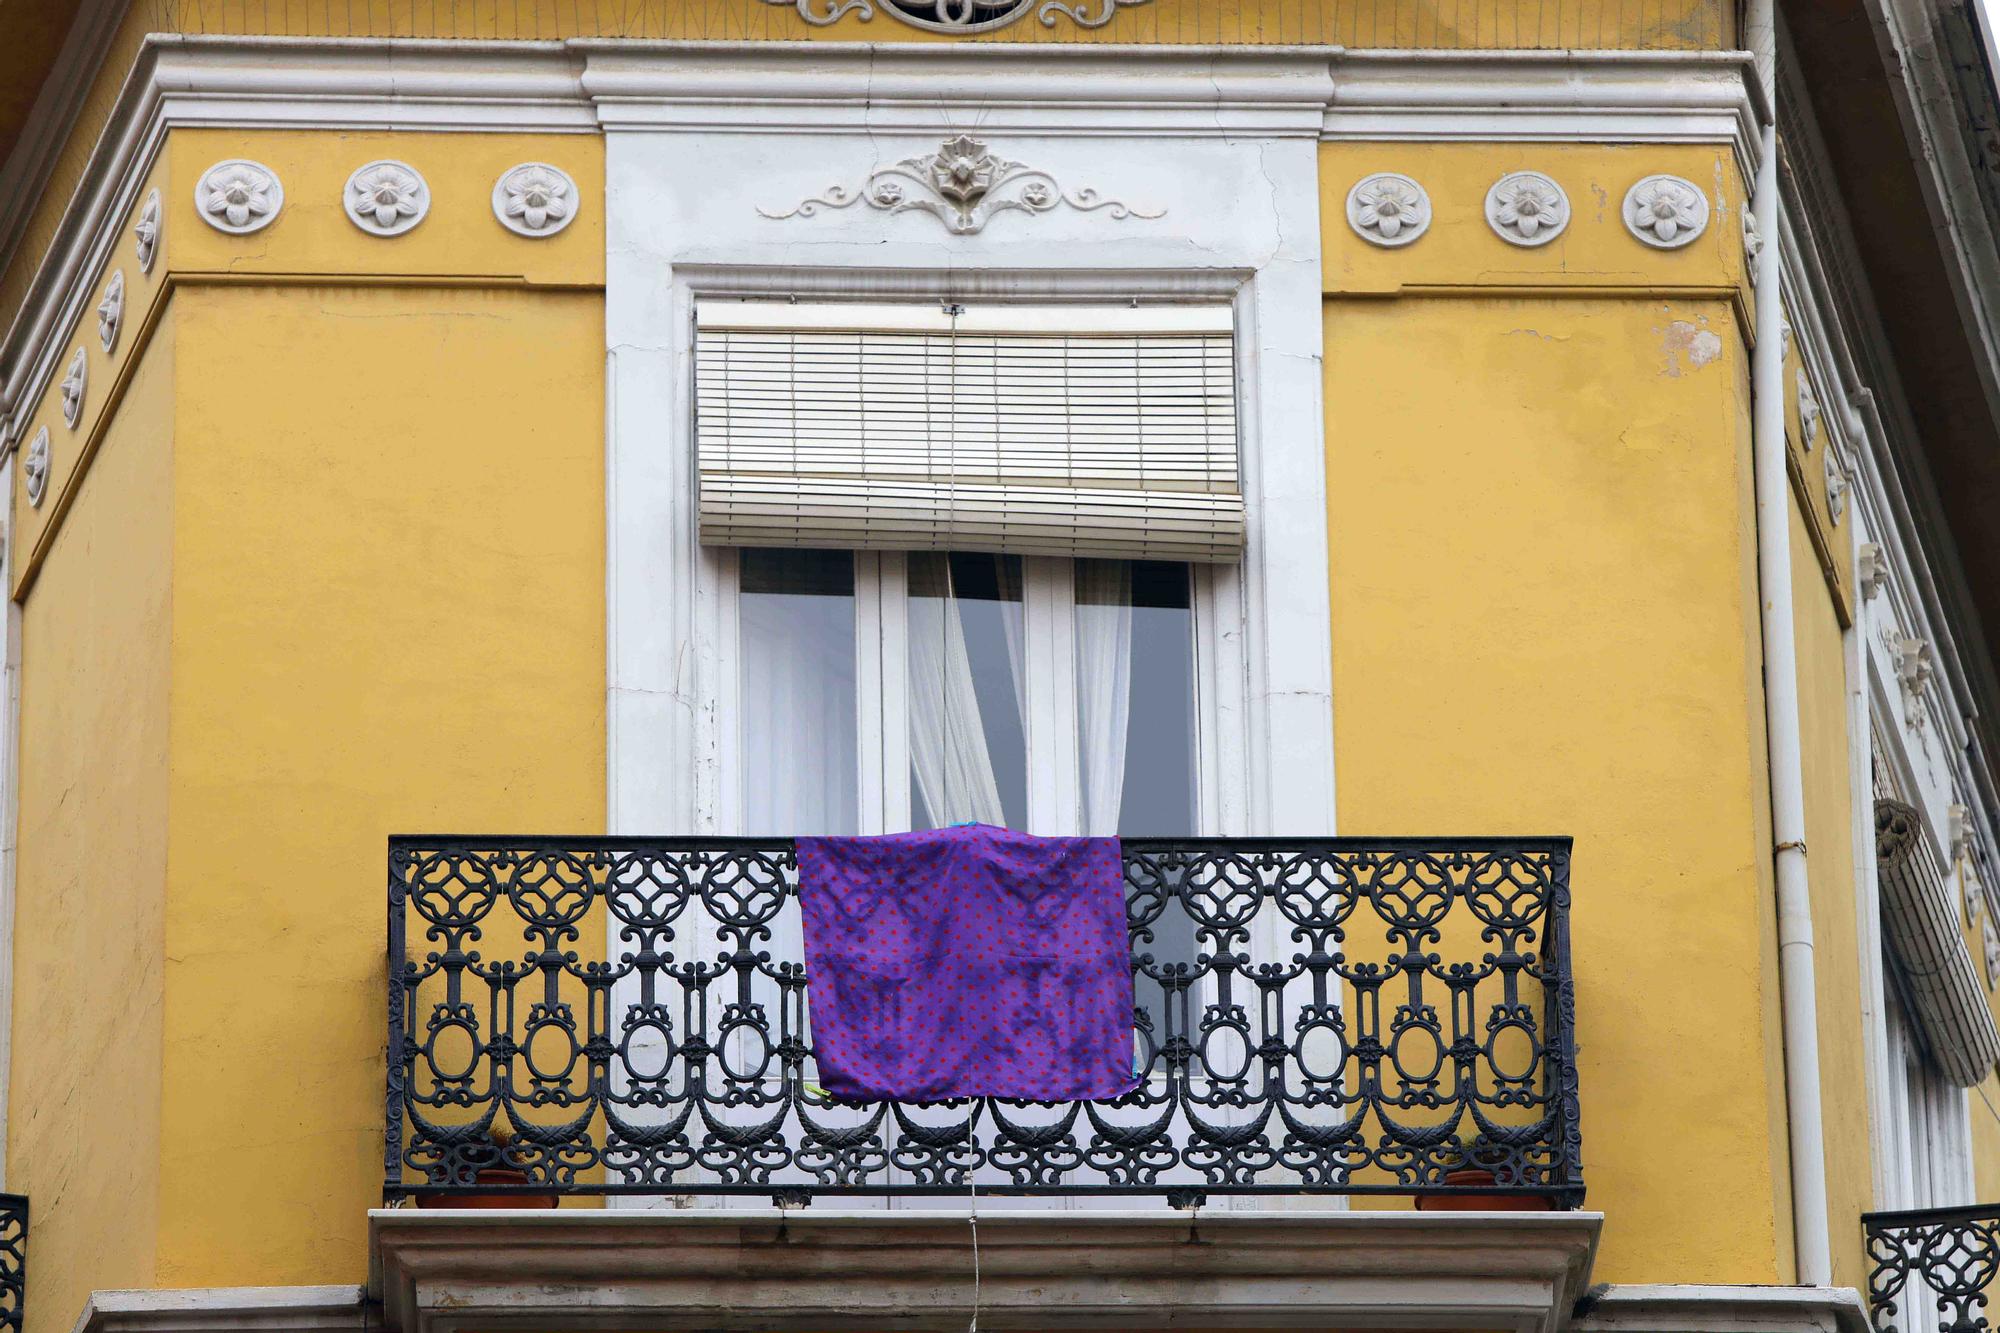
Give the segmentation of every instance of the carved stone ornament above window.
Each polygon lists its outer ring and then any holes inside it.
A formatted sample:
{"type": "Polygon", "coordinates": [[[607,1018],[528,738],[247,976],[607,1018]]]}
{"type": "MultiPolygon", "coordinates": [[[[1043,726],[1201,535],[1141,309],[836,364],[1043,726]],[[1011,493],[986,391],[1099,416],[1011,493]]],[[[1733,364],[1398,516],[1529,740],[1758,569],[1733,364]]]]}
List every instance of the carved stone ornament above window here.
{"type": "Polygon", "coordinates": [[[262,164],[246,159],[226,159],[211,166],[195,184],[195,201],[198,212],[212,226],[225,233],[248,234],[266,227],[275,219],[283,205],[283,187],[276,174],[262,164]]]}
{"type": "Polygon", "coordinates": [[[121,327],[125,298],[125,281],[122,269],[114,272],[96,309],[100,341],[105,352],[109,353],[115,348],[121,327]]]}
{"type": "Polygon", "coordinates": [[[1982,933],[1986,980],[1989,990],[2000,985],[2000,931],[1997,931],[1991,916],[1982,919],[1982,933]]]}
{"type": "Polygon", "coordinates": [[[1862,597],[1871,598],[1881,592],[1887,585],[1889,574],[1885,549],[1878,543],[1866,541],[1858,549],[1858,578],[1862,597]]]}
{"type": "Polygon", "coordinates": [[[377,160],[363,165],[348,178],[343,195],[343,205],[348,216],[361,230],[375,236],[392,237],[411,230],[427,215],[431,200],[429,189],[422,176],[407,164],[393,160],[377,160]]]}
{"type": "Polygon", "coordinates": [[[157,252],[162,226],[161,199],[156,187],[147,195],[134,228],[136,254],[141,273],[150,275],[157,252]]]}
{"type": "Polygon", "coordinates": [[[1426,192],[1414,179],[1401,174],[1384,172],[1367,176],[1356,182],[1348,194],[1346,202],[1347,218],[1354,231],[1372,244],[1387,247],[1400,247],[1412,243],[1426,232],[1432,220],[1432,207],[1426,192]]]}
{"type": "Polygon", "coordinates": [[[1763,247],[1763,239],[1756,216],[1747,206],[1741,209],[1741,221],[1745,269],[1749,281],[1753,286],[1758,282],[1759,262],[1763,247]]]}
{"type": "MultiPolygon", "coordinates": [[[[996,30],[1014,24],[1033,10],[1043,26],[1054,27],[1057,15],[1064,15],[1083,28],[1105,27],[1121,8],[1145,3],[1149,0],[1077,0],[1076,4],[1059,0],[961,0],[879,0],[883,8],[896,19],[920,29],[951,34],[968,35],[996,30]]],[[[876,12],[875,0],[765,0],[769,3],[794,7],[802,19],[815,26],[827,26],[851,14],[862,21],[872,20],[876,12]]]]}
{"type": "Polygon", "coordinates": [[[31,507],[39,507],[45,496],[50,467],[51,442],[48,430],[45,425],[38,432],[34,439],[22,455],[22,471],[28,501],[31,507]]]}
{"type": "Polygon", "coordinates": [[[1623,203],[1623,214],[1627,227],[1637,239],[1649,246],[1662,249],[1680,248],[1692,242],[1706,230],[1710,214],[1709,201],[1699,188],[1686,179],[1670,175],[1653,175],[1641,179],[1628,190],[1623,203]]]}
{"type": "Polygon", "coordinates": [[[1899,633],[1891,641],[1895,671],[1902,688],[1906,724],[1914,731],[1923,731],[1926,719],[1925,697],[1933,668],[1931,645],[1926,639],[1899,633]]]}
{"type": "Polygon", "coordinates": [[[936,217],[954,235],[978,234],[995,215],[1012,210],[1042,215],[1064,204],[1081,211],[1104,211],[1114,218],[1159,218],[1166,210],[1148,211],[1102,195],[1090,187],[1066,191],[1050,173],[993,155],[983,141],[961,136],[944,141],[934,154],[908,158],[873,170],[858,191],[837,184],[781,213],[758,208],[759,215],[775,220],[813,216],[823,208],[841,209],[863,201],[871,208],[893,214],[915,210],[936,217]]]}
{"type": "Polygon", "coordinates": [[[548,163],[530,162],[518,165],[503,173],[496,183],[492,195],[492,205],[496,218],[509,230],[525,237],[544,238],[560,233],[574,221],[580,201],[576,183],[567,173],[548,163]]]}
{"type": "Polygon", "coordinates": [[[1834,523],[1839,525],[1844,515],[1848,483],[1845,473],[1835,456],[1833,449],[1829,447],[1823,458],[1828,509],[1834,523]]]}
{"type": "Polygon", "coordinates": [[[1494,231],[1503,239],[1514,245],[1529,247],[1545,245],[1560,236],[1570,222],[1571,210],[1566,194],[1552,178],[1538,172],[1522,171],[1504,175],[1488,191],[1485,201],[1485,214],[1494,231]]]}
{"type": "Polygon", "coordinates": [[[85,350],[79,346],[59,387],[62,410],[66,425],[73,430],[77,426],[83,410],[87,373],[87,356],[85,350]]]}

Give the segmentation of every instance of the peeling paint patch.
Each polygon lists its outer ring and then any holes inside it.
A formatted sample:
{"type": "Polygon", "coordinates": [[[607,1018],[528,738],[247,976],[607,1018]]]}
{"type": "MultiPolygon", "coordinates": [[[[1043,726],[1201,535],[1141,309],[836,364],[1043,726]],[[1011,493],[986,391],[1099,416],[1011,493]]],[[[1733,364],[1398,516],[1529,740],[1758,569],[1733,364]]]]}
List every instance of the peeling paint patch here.
{"type": "Polygon", "coordinates": [[[1723,342],[1717,334],[1684,320],[1674,320],[1662,332],[1662,349],[1665,354],[1664,375],[1678,378],[1683,368],[1698,370],[1719,359],[1723,351],[1723,342]]]}

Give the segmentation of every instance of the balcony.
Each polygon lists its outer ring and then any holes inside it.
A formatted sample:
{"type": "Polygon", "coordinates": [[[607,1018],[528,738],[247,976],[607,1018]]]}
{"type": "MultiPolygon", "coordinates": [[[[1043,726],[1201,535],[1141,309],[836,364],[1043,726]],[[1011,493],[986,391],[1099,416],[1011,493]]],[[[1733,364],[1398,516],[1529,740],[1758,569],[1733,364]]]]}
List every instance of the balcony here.
{"type": "Polygon", "coordinates": [[[2000,1275],[2000,1205],[1986,1204],[1961,1207],[1867,1213],[1862,1216],[1868,1266],[1866,1298],[1877,1333],[1988,1333],[1988,1292],[2000,1275]]]}
{"type": "Polygon", "coordinates": [[[800,944],[794,844],[774,839],[397,837],[390,843],[386,1197],[428,1204],[445,1195],[628,1195],[688,1203],[744,1196],[792,1207],[824,1196],[963,1206],[973,1194],[1198,1205],[1213,1195],[1369,1195],[1493,1206],[1538,1201],[1571,1210],[1583,1201],[1568,929],[1568,839],[1129,839],[1123,845],[1135,989],[1136,1092],[1110,1103],[838,1104],[818,1089],[800,944]]]}

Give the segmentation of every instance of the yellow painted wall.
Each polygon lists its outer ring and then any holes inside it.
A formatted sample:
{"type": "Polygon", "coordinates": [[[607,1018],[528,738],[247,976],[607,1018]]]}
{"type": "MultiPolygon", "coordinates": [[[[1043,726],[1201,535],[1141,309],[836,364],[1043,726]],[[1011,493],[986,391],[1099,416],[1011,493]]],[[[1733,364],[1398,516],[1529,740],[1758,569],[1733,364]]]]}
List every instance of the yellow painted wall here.
{"type": "Polygon", "coordinates": [[[164,963],[169,824],[169,705],[174,359],[170,332],[152,345],[125,399],[127,416],[113,424],[23,610],[23,652],[13,1036],[7,1147],[9,1189],[30,1194],[33,1211],[27,1302],[29,1326],[41,1333],[68,1328],[91,1288],[150,1285],[157,1276],[162,1091],[164,963]]]}
{"type": "Polygon", "coordinates": [[[1338,823],[1350,835],[1430,828],[1575,835],[1574,906],[1584,1150],[1591,1206],[1610,1213],[1596,1275],[1607,1281],[1764,1282],[1790,1278],[1773,1112],[1770,940],[1761,725],[1751,654],[1755,622],[1744,572],[1753,558],[1741,346],[1731,335],[1699,366],[1671,334],[1676,325],[1731,330],[1727,301],[1469,297],[1328,300],[1325,327],[1338,823]]]}
{"type": "Polygon", "coordinates": [[[1841,623],[1796,496],[1789,512],[1808,856],[1813,910],[1814,953],[1830,1230],[1836,1284],[1866,1287],[1858,1214],[1874,1205],[1855,864],[1849,741],[1849,698],[1841,623]]]}
{"type": "Polygon", "coordinates": [[[186,288],[179,314],[172,784],[158,1278],[166,1286],[361,1281],[366,1208],[380,1203],[385,840],[389,833],[453,828],[601,832],[605,802],[602,306],[596,293],[292,286],[186,288]]]}

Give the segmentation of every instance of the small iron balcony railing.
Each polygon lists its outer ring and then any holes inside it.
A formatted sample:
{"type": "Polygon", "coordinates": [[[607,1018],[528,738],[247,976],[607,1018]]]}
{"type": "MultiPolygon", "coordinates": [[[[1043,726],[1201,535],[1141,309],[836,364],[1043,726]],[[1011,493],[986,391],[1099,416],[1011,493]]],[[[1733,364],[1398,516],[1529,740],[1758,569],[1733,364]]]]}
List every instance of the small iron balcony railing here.
{"type": "Polygon", "coordinates": [[[1862,1215],[1868,1265],[1867,1296],[1872,1320],[1879,1333],[1990,1333],[1986,1313],[1989,1290],[2000,1275],[2000,1205],[1988,1204],[1961,1207],[1875,1212],[1862,1215]]]}
{"type": "Polygon", "coordinates": [[[1135,982],[1135,1062],[1145,1076],[1138,1090],[1114,1102],[1046,1105],[988,1099],[928,1104],[838,1104],[817,1086],[800,941],[794,844],[769,838],[395,838],[390,841],[386,1194],[764,1195],[799,1203],[815,1195],[1163,1195],[1180,1206],[1213,1194],[1515,1195],[1575,1208],[1583,1198],[1568,924],[1568,839],[1129,839],[1122,844],[1135,982]]]}
{"type": "Polygon", "coordinates": [[[21,1333],[24,1315],[25,1269],[29,1215],[29,1199],[24,1195],[0,1194],[0,1330],[21,1333]]]}

